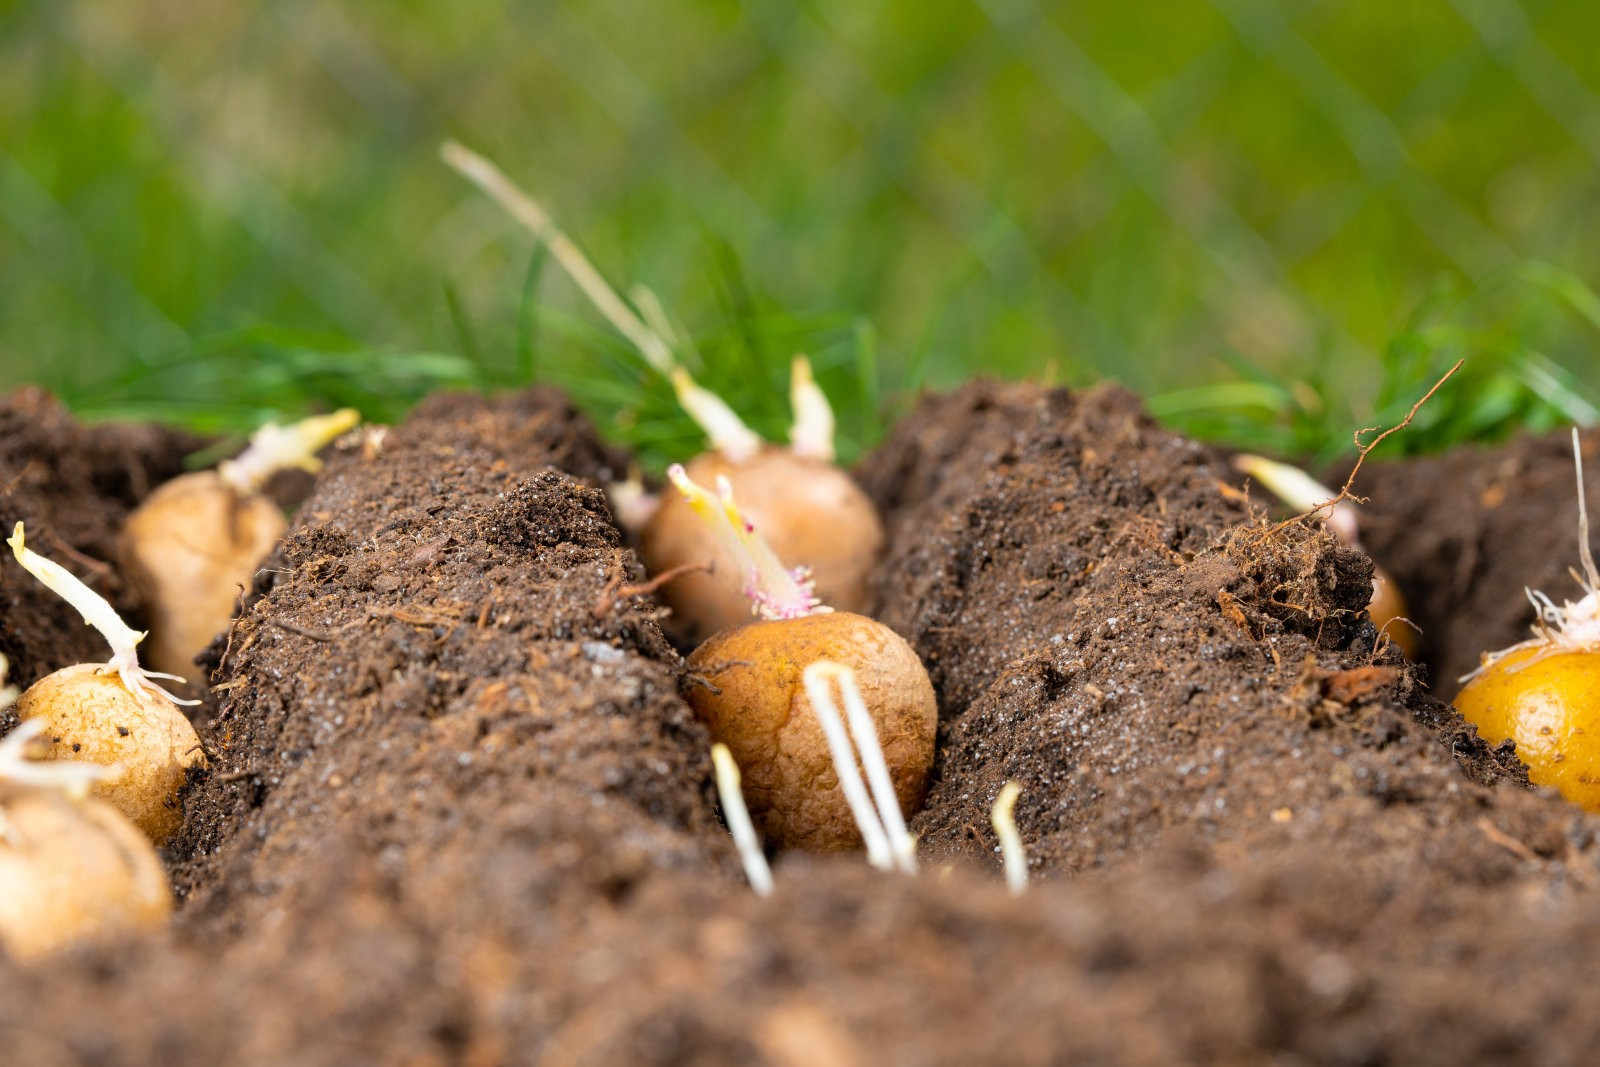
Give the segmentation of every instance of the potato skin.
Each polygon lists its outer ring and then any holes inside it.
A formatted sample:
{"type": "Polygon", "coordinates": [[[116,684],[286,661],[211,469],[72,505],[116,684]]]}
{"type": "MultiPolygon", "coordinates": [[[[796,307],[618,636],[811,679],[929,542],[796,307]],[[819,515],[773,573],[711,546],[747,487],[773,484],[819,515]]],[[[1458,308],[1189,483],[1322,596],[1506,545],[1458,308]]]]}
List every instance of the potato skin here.
{"type": "Polygon", "coordinates": [[[95,783],[90,791],[120,811],[156,844],[164,843],[181,826],[183,815],[179,795],[191,769],[205,766],[206,761],[196,730],[179,708],[159,694],[139,697],[129,692],[116,673],[101,673],[101,666],[85,664],[62,669],[36,682],[17,701],[16,712],[20,720],[41,719],[48,724],[38,740],[49,759],[74,760],[104,765],[121,764],[122,775],[95,783]]]}
{"type": "Polygon", "coordinates": [[[686,698],[716,739],[727,744],[741,770],[746,803],[765,840],[780,847],[823,852],[860,848],[861,838],[840,787],[825,737],[810,706],[801,675],[816,660],[829,659],[852,668],[876,727],[902,809],[907,818],[920,806],[933,759],[937,719],[936,699],[927,674],[912,648],[887,626],[860,615],[840,612],[788,620],[753,623],[714,635],[688,658],[691,671],[707,679],[720,693],[691,682],[686,698]]]}
{"type": "MultiPolygon", "coordinates": [[[[885,540],[881,522],[871,501],[847,473],[830,463],[772,446],[739,466],[717,453],[704,453],[687,464],[686,472],[697,484],[713,489],[719,474],[728,477],[738,504],[786,566],[810,566],[819,600],[846,612],[869,608],[871,576],[885,540]]],[[[660,595],[674,613],[665,626],[683,641],[696,642],[713,633],[752,621],[751,604],[743,591],[746,578],[678,493],[669,490],[640,537],[640,554],[651,574],[684,564],[713,562],[716,572],[684,574],[667,585],[660,595]]]]}
{"type": "Polygon", "coordinates": [[[232,620],[241,587],[248,591],[261,561],[271,552],[286,530],[286,520],[277,506],[259,493],[240,493],[212,470],[179,476],[158,488],[129,517],[122,533],[120,553],[123,570],[149,603],[150,634],[140,653],[152,669],[194,679],[194,659],[232,620]]]}
{"type": "Polygon", "coordinates": [[[1417,631],[1406,623],[1394,621],[1407,616],[1408,608],[1397,584],[1387,572],[1375,567],[1373,579],[1374,590],[1367,612],[1376,627],[1386,633],[1395,646],[1409,659],[1416,659],[1420,643],[1417,631]]]}
{"type": "Polygon", "coordinates": [[[1600,651],[1536,646],[1507,654],[1466,685],[1453,701],[1459,713],[1476,726],[1481,737],[1494,746],[1510,738],[1515,744],[1518,758],[1527,765],[1532,783],[1556,788],[1569,801],[1591,811],[1600,812],[1600,651]]]}
{"type": "Polygon", "coordinates": [[[174,907],[168,878],[149,840],[114,808],[95,800],[74,801],[53,790],[0,786],[0,813],[9,832],[0,837],[0,946],[15,959],[31,960],[70,945],[161,926],[174,907]]]}

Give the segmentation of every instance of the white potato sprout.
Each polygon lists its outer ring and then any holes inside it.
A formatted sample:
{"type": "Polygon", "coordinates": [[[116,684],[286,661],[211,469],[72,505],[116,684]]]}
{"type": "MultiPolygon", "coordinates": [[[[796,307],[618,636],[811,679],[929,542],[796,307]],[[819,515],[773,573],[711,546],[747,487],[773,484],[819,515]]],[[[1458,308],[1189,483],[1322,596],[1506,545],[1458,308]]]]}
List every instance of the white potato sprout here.
{"type": "Polygon", "coordinates": [[[1024,847],[1016,827],[1014,817],[1014,808],[1021,791],[1020,784],[1014,780],[1004,783],[991,809],[991,822],[1001,847],[1005,878],[1008,888],[1013,895],[1019,895],[1026,889],[1028,878],[1028,866],[1024,847]]]}
{"type": "Polygon", "coordinates": [[[908,875],[916,873],[915,839],[908,833],[873,722],[850,667],[831,661],[818,660],[803,670],[803,682],[811,705],[824,732],[843,792],[861,832],[870,864],[880,869],[897,868],[908,875]],[[848,739],[829,688],[829,681],[836,682],[843,699],[850,735],[848,739]],[[872,800],[868,799],[851,746],[852,738],[871,784],[872,800]]]}
{"type": "Polygon", "coordinates": [[[146,699],[158,694],[177,704],[195,705],[201,701],[180,699],[156,684],[152,678],[186,682],[182,676],[145,670],[138,662],[136,647],[147,634],[129,628],[110,604],[66,569],[26,547],[23,522],[18,521],[8,542],[18,561],[26,570],[77,610],[87,624],[95,628],[108,643],[113,653],[103,668],[118,674],[125,688],[137,698],[146,699]]]}
{"type": "Polygon", "coordinates": [[[744,463],[755,456],[763,446],[763,439],[749,428],[719,396],[696,383],[685,369],[674,366],[669,376],[680,405],[706,434],[714,449],[736,464],[744,463]]]}
{"type": "Polygon", "coordinates": [[[1359,513],[1356,505],[1334,490],[1317,481],[1304,471],[1291,465],[1250,454],[1240,454],[1232,460],[1235,468],[1259,482],[1291,507],[1311,515],[1326,514],[1322,517],[1330,529],[1346,544],[1359,544],[1359,513]]]}
{"type": "Polygon", "coordinates": [[[238,456],[220,463],[217,469],[220,477],[242,493],[257,493],[276,470],[295,468],[316,473],[322,465],[316,454],[323,447],[358,424],[361,418],[358,411],[346,408],[328,415],[310,417],[288,426],[267,422],[252,434],[249,447],[238,456]]]}
{"type": "Polygon", "coordinates": [[[791,448],[794,453],[831,463],[835,457],[835,421],[831,406],[826,395],[816,382],[808,359],[803,355],[795,355],[791,367],[791,405],[795,418],[790,432],[791,448]]]}
{"type": "Polygon", "coordinates": [[[0,780],[27,786],[58,789],[75,799],[83,799],[96,782],[115,778],[122,773],[122,768],[115,764],[108,765],[66,760],[32,760],[27,755],[29,744],[47,728],[47,721],[40,719],[30,719],[22,722],[0,741],[0,780]]]}
{"type": "Polygon", "coordinates": [[[772,875],[742,796],[740,771],[729,749],[725,744],[718,742],[711,747],[718,792],[729,828],[748,880],[754,892],[760,896],[769,896],[773,887],[772,875]]]}

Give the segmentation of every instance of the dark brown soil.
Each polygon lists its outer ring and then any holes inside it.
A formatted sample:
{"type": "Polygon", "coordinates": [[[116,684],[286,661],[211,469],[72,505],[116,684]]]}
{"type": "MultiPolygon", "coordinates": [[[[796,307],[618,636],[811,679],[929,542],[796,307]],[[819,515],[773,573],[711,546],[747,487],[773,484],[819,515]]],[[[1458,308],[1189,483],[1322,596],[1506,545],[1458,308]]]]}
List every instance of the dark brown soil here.
{"type": "MultiPolygon", "coordinates": [[[[152,489],[183,471],[183,457],[202,446],[199,438],[157,427],[117,425],[81,426],[51,396],[37,389],[24,388],[0,398],[0,540],[9,536],[16,522],[25,522],[28,545],[70,567],[88,584],[137,621],[140,605],[114,568],[117,534],[126,515],[152,489]]],[[[60,599],[17,565],[9,548],[0,544],[0,652],[10,659],[12,680],[24,686],[61,667],[81,662],[104,661],[110,653],[103,640],[70,610],[63,611],[60,599]]]]}
{"type": "MultiPolygon", "coordinates": [[[[1436,691],[1449,698],[1459,689],[1458,679],[1478,666],[1480,654],[1525,640],[1534,614],[1523,589],[1541,590],[1558,602],[1582,596],[1569,571],[1579,565],[1578,503],[1569,431],[1523,438],[1493,448],[1464,447],[1441,456],[1370,465],[1363,470],[1357,490],[1370,501],[1363,509],[1362,536],[1367,548],[1396,576],[1414,619],[1423,629],[1422,659],[1433,667],[1436,691]]],[[[1583,438],[1587,490],[1591,503],[1600,507],[1600,433],[1590,431],[1583,438]]]]}
{"type": "Polygon", "coordinates": [[[17,1063],[1154,1063],[1588,1063],[1599,1039],[1596,820],[1527,787],[1513,758],[1481,746],[1390,652],[1375,658],[1363,608],[1371,564],[1310,526],[1269,527],[1225,488],[1209,451],[1152,427],[1128,395],[978,385],[925,401],[863,467],[863,480],[885,507],[892,549],[881,574],[881,612],[927,659],[942,699],[938,778],[917,826],[926,870],[914,880],[869,872],[858,859],[779,858],[775,897],[760,901],[744,887],[710,797],[705,735],[677,696],[682,662],[660,634],[651,602],[610,595],[638,572],[593,484],[618,466],[556,396],[436,401],[390,433],[380,451],[337,453],[239,621],[212,655],[222,706],[208,733],[213,772],[189,795],[189,824],[172,860],[187,901],[170,934],[18,968],[0,962],[0,1047],[17,1063]],[[987,808],[1007,777],[1025,785],[1018,816],[1036,884],[1018,899],[999,886],[987,808]]]}

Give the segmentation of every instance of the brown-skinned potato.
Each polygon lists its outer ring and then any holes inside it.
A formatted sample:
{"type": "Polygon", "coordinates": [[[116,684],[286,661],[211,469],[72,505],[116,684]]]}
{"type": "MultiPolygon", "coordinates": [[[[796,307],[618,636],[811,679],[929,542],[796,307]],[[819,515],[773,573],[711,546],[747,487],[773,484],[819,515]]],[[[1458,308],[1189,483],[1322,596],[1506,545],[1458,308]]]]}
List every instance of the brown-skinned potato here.
{"type": "Polygon", "coordinates": [[[0,813],[6,832],[0,836],[0,947],[13,958],[29,961],[74,944],[105,939],[161,926],[173,910],[169,881],[150,842],[114,808],[93,799],[73,800],[57,790],[0,784],[0,813]]]}
{"type": "Polygon", "coordinates": [[[1406,619],[1408,608],[1396,582],[1385,570],[1375,566],[1373,579],[1374,591],[1368,606],[1368,613],[1374,625],[1389,638],[1398,649],[1409,659],[1415,660],[1421,647],[1418,633],[1406,619]]]}
{"type": "Polygon", "coordinates": [[[127,519],[119,548],[124,572],[141,593],[148,607],[150,635],[143,651],[153,669],[182,676],[193,675],[195,656],[230,625],[241,590],[249,590],[259,565],[284,534],[287,524],[279,507],[259,493],[241,491],[212,470],[183,475],[161,486],[127,519]]]}
{"type": "Polygon", "coordinates": [[[206,764],[198,733],[180,709],[158,691],[131,693],[118,674],[99,665],[83,664],[61,669],[35,683],[18,698],[16,712],[20,720],[42,719],[46,725],[37,742],[43,758],[119,766],[122,773],[95,783],[90,792],[117,809],[156,844],[164,843],[181,826],[183,813],[179,795],[191,771],[206,764]]]}
{"type": "Polygon", "coordinates": [[[826,739],[813,713],[801,678],[805,667],[819,660],[832,660],[852,669],[876,728],[902,810],[909,814],[920,805],[933,759],[937,717],[936,699],[925,669],[911,647],[888,627],[861,615],[835,611],[782,620],[755,622],[716,634],[689,656],[689,670],[711,686],[691,681],[686,698],[715,738],[728,746],[742,772],[744,793],[753,819],[767,841],[780,847],[826,852],[859,848],[862,840],[838,782],[826,739]]]}
{"type": "MultiPolygon", "coordinates": [[[[862,611],[870,604],[870,579],[884,541],[883,527],[870,500],[846,472],[826,460],[797,455],[788,449],[768,447],[749,460],[736,465],[717,452],[701,454],[687,465],[688,476],[702,486],[714,486],[719,476],[727,476],[743,513],[756,525],[779,558],[788,564],[808,566],[820,600],[844,611],[862,611]]],[[[751,621],[752,609],[744,590],[747,580],[732,554],[706,535],[706,527],[679,494],[668,493],[641,535],[640,554],[649,570],[657,574],[683,564],[712,564],[714,571],[684,573],[663,590],[663,600],[673,613],[666,625],[680,638],[691,644],[719,631],[751,621]]]]}

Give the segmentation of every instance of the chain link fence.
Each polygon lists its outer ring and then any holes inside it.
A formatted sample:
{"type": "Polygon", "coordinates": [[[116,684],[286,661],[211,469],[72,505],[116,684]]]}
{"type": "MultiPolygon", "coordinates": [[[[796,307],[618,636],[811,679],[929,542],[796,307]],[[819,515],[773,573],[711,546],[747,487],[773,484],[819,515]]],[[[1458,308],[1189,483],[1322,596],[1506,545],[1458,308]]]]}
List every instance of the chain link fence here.
{"type": "MultiPolygon", "coordinates": [[[[344,353],[380,391],[392,374],[458,373],[442,352],[516,374],[531,244],[436,163],[436,143],[451,135],[489,151],[542,196],[614,277],[649,283],[690,327],[727,322],[747,289],[758,308],[874,323],[885,388],[987,373],[1119,378],[1176,406],[1221,402],[1207,384],[1251,372],[1365,404],[1396,336],[1422,311],[1462,325],[1447,337],[1467,355],[1482,336],[1572,393],[1600,394],[1600,314],[1587,287],[1600,273],[1595,211],[1600,150],[1600,7],[1571,0],[1416,0],[1405,5],[1267,0],[1162,0],[1133,4],[974,0],[879,4],[811,2],[357,4],[353,2],[23,2],[7,7],[0,46],[0,384],[36,379],[105,407],[173,364],[190,368],[161,386],[194,415],[272,406],[307,368],[238,353],[308,348],[344,353]]],[[[539,281],[539,303],[581,315],[578,298],[554,277],[539,281]]],[[[749,346],[777,345],[757,326],[749,346]]]]}

